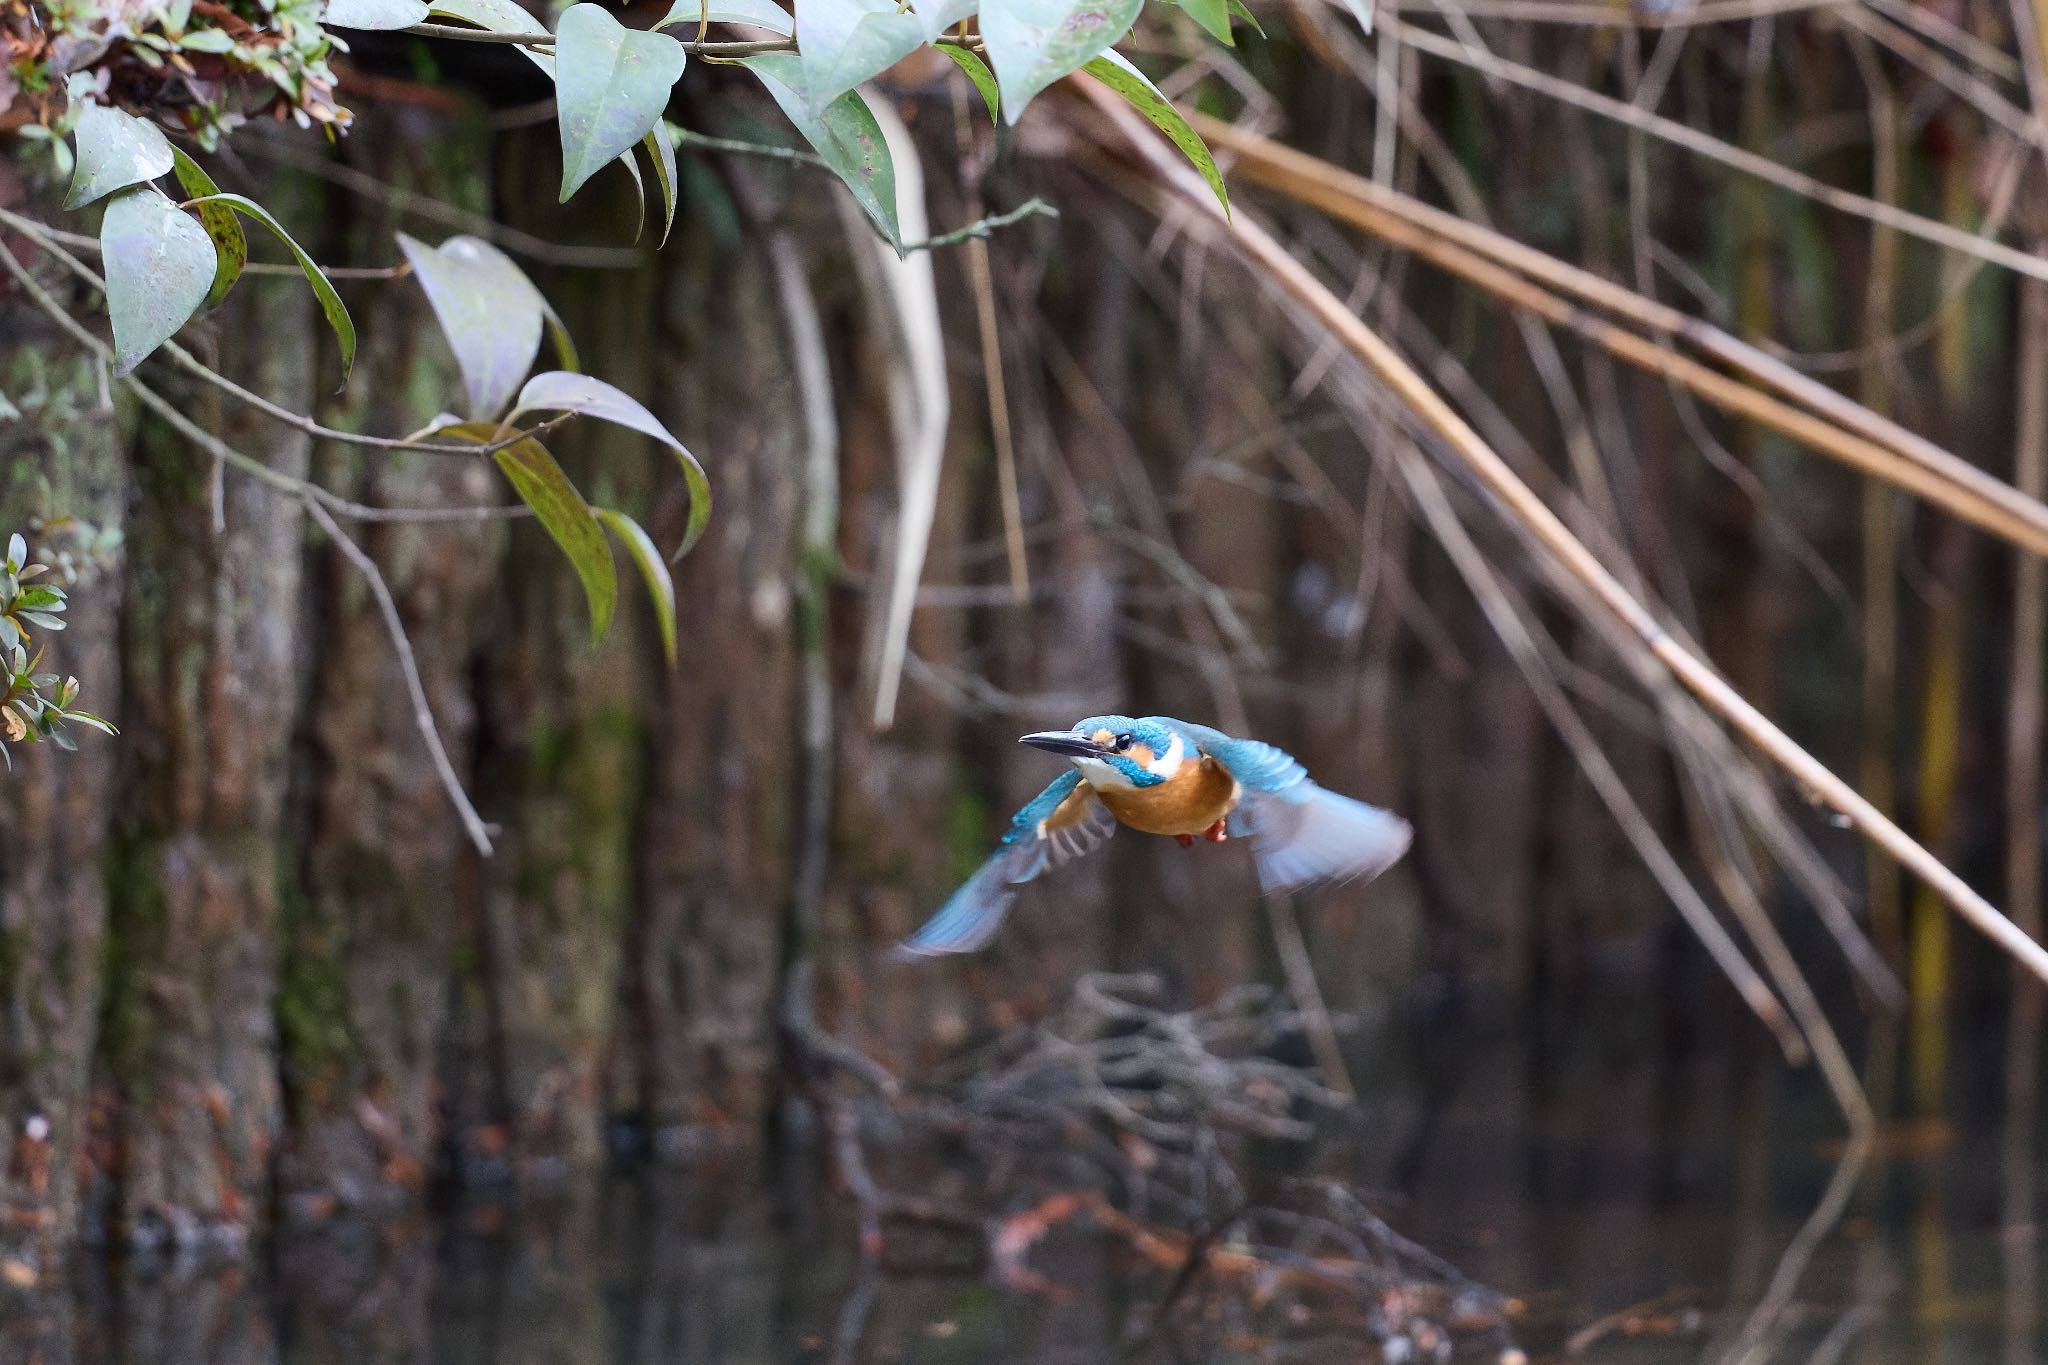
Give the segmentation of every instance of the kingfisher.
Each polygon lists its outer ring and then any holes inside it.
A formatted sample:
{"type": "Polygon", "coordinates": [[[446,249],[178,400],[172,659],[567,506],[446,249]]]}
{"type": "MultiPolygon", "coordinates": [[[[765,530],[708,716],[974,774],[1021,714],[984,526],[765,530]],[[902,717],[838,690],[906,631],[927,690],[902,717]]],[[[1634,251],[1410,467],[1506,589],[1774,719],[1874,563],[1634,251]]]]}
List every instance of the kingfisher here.
{"type": "Polygon", "coordinates": [[[1173,837],[1183,846],[1248,836],[1262,890],[1268,894],[1376,876],[1397,861],[1411,841],[1412,826],[1396,814],[1319,787],[1295,758],[1277,747],[1168,717],[1103,715],[1083,719],[1071,729],[1025,734],[1018,742],[1069,758],[1072,766],[1017,812],[996,851],[926,924],[896,947],[898,960],[980,950],[992,939],[1016,895],[1016,887],[1097,847],[1121,824],[1142,832],[1173,837]]]}

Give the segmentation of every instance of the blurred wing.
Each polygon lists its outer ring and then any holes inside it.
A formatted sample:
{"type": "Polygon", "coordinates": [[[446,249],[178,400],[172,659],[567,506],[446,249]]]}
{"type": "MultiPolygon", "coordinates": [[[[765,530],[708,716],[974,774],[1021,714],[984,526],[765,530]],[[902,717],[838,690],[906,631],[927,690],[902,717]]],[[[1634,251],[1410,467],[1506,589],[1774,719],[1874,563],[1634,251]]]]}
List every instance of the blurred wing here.
{"type": "Polygon", "coordinates": [[[1292,890],[1326,881],[1341,882],[1377,876],[1397,861],[1409,846],[1413,830],[1407,821],[1391,812],[1327,790],[1305,780],[1281,796],[1263,795],[1247,790],[1241,806],[1263,890],[1269,893],[1292,890]]]}
{"type": "Polygon", "coordinates": [[[952,896],[927,923],[893,950],[897,960],[980,950],[989,943],[1015,898],[1015,887],[1100,845],[1114,830],[1116,822],[1075,770],[1068,770],[1017,813],[996,852],[952,896]]]}
{"type": "Polygon", "coordinates": [[[1244,791],[1233,820],[1233,832],[1249,835],[1262,888],[1267,893],[1296,889],[1324,881],[1340,882],[1377,876],[1401,857],[1412,839],[1412,826],[1393,813],[1324,789],[1310,780],[1301,764],[1285,751],[1259,741],[1236,739],[1205,727],[1184,726],[1199,748],[1229,771],[1244,791]]]}

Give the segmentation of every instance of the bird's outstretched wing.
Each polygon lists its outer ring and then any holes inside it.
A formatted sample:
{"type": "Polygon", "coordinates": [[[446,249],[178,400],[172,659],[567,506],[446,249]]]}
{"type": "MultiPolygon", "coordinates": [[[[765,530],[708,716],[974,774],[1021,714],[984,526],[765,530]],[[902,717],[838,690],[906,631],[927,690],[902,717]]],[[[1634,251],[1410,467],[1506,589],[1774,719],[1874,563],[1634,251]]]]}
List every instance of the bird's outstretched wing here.
{"type": "Polygon", "coordinates": [[[1180,723],[1199,750],[1223,766],[1240,785],[1242,794],[1232,831],[1249,835],[1262,889],[1267,892],[1293,890],[1320,882],[1375,877],[1399,859],[1409,845],[1413,830],[1406,820],[1388,811],[1321,788],[1311,780],[1300,763],[1284,751],[1259,741],[1234,738],[1212,729],[1180,723]]]}
{"type": "Polygon", "coordinates": [[[1095,848],[1113,832],[1117,823],[1074,769],[1062,774],[1015,815],[996,852],[948,900],[930,920],[893,950],[898,960],[979,950],[989,942],[1014,900],[1016,886],[1095,848]]]}

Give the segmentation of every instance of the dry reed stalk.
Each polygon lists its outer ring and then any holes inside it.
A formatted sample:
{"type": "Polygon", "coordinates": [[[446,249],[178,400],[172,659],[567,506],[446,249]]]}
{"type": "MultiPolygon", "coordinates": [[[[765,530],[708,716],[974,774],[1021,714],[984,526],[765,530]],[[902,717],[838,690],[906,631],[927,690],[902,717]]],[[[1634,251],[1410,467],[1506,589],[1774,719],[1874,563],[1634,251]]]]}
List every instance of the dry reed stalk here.
{"type": "MultiPolygon", "coordinates": [[[[2048,952],[1942,862],[1784,732],[1722,678],[1707,661],[1671,635],[1662,624],[1397,352],[1357,317],[1306,267],[1241,209],[1222,226],[1232,243],[1271,285],[1301,305],[1390,391],[1422,433],[1498,499],[1502,511],[1522,528],[1551,561],[1582,584],[1606,613],[1629,631],[1675,680],[1789,775],[1809,797],[1835,811],[1900,862],[1968,922],[2040,978],[2048,982],[2048,952]]],[[[1075,82],[1072,88],[1120,133],[1118,141],[1193,212],[1215,219],[1222,215],[1207,187],[1151,129],[1117,103],[1113,93],[1075,82]]]]}
{"type": "Polygon", "coordinates": [[[1520,308],[1573,331],[1644,370],[1667,378],[1730,413],[1754,420],[1848,466],[1916,494],[2036,555],[2048,555],[2048,506],[1720,329],[1574,265],[1263,137],[1197,114],[1192,121],[1205,138],[1236,155],[1233,172],[1405,249],[1520,308]],[[1531,279],[1613,312],[1648,331],[1683,339],[1811,410],[1805,411],[1586,311],[1531,279]]]}

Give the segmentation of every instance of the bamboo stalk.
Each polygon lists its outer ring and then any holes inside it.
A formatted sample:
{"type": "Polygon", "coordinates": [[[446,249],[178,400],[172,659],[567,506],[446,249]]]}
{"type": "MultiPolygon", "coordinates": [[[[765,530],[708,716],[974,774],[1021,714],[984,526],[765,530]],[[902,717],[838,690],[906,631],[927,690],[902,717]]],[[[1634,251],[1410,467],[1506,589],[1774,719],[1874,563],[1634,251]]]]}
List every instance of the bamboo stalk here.
{"type": "MultiPolygon", "coordinates": [[[[1269,282],[1301,304],[1392,393],[1431,441],[1480,482],[1556,564],[1575,579],[1687,690],[1787,773],[1809,797],[1834,810],[1923,881],[1961,916],[2040,978],[2048,982],[2048,953],[1943,863],[1772,722],[1716,673],[1710,664],[1677,641],[1509,466],[1392,347],[1355,316],[1314,274],[1240,209],[1220,227],[1269,282]]],[[[1195,213],[1217,220],[1223,215],[1205,183],[1147,126],[1117,103],[1113,92],[1076,82],[1073,89],[1122,132],[1122,141],[1195,213]]]]}

